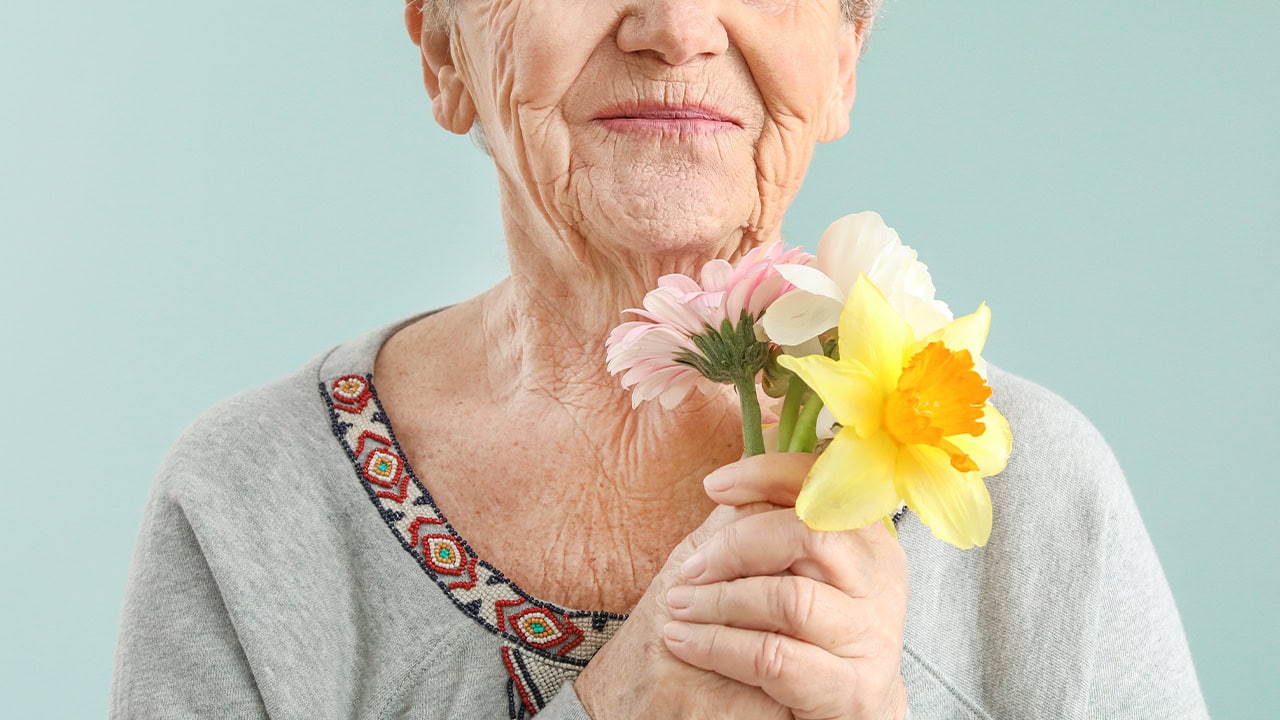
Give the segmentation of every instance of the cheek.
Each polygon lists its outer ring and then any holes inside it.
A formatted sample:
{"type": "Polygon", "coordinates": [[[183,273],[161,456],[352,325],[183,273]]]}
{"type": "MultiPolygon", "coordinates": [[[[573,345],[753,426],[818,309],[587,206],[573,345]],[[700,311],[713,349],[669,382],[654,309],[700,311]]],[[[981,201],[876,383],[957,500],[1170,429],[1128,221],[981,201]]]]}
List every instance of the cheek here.
{"type": "Polygon", "coordinates": [[[487,135],[498,133],[508,138],[513,161],[535,185],[545,184],[564,174],[568,155],[568,138],[561,112],[561,101],[579,76],[597,44],[608,34],[615,11],[609,8],[612,3],[586,0],[507,0],[489,5],[484,20],[491,65],[487,86],[489,96],[482,101],[491,108],[487,121],[499,124],[497,128],[485,127],[487,135]]]}
{"type": "Polygon", "coordinates": [[[822,131],[830,101],[838,95],[839,50],[842,26],[837,1],[807,2],[787,5],[787,10],[776,14],[746,11],[730,30],[733,41],[741,48],[752,76],[763,98],[768,116],[780,126],[806,128],[816,135],[822,131]]]}
{"type": "Polygon", "coordinates": [[[732,41],[740,47],[764,104],[765,122],[757,148],[756,161],[761,197],[761,227],[771,227],[781,223],[781,214],[799,189],[817,141],[826,134],[833,108],[839,107],[839,45],[842,26],[837,1],[782,3],[759,0],[756,5],[778,8],[778,13],[745,8],[729,28],[732,41]]]}

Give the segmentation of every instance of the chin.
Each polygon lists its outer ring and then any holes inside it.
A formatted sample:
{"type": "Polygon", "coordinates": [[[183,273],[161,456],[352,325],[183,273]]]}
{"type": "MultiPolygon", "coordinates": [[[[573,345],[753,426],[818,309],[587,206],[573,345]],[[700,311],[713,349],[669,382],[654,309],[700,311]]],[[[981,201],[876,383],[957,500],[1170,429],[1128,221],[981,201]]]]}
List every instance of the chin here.
{"type": "Polygon", "coordinates": [[[607,192],[594,191],[582,204],[587,225],[600,242],[612,245],[622,253],[667,257],[687,255],[690,259],[716,257],[737,249],[741,241],[742,229],[750,223],[758,204],[754,176],[745,182],[734,177],[722,175],[673,177],[665,173],[636,172],[607,184],[607,192]]]}

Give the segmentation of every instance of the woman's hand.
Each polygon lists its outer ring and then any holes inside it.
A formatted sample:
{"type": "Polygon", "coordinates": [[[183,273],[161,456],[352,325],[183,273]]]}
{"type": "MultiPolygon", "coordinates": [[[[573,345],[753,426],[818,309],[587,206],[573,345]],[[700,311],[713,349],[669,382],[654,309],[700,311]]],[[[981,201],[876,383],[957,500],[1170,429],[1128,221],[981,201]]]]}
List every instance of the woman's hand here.
{"type": "Polygon", "coordinates": [[[682,661],[760,689],[799,719],[899,719],[905,716],[906,696],[899,669],[908,590],[905,553],[890,532],[880,523],[855,531],[833,533],[808,530],[791,507],[814,457],[795,453],[750,457],[720,469],[706,479],[708,495],[722,505],[743,506],[764,502],[781,509],[744,515],[716,531],[680,568],[686,584],[671,589],[666,596],[673,621],[664,627],[667,649],[682,661]]]}
{"type": "Polygon", "coordinates": [[[708,494],[722,505],[675,550],[619,633],[603,647],[574,684],[592,718],[636,717],[865,718],[877,720],[903,718],[906,694],[898,671],[906,600],[906,563],[900,547],[882,526],[844,533],[815,533],[803,525],[790,508],[813,459],[812,455],[762,455],[734,463],[708,477],[708,494]]]}
{"type": "Polygon", "coordinates": [[[674,657],[663,642],[663,628],[673,619],[667,604],[667,592],[686,581],[679,574],[681,565],[718,530],[740,519],[776,509],[771,504],[759,503],[719,507],[674,550],[626,621],[611,640],[602,647],[575,681],[574,688],[592,720],[612,720],[624,718],[676,718],[695,720],[706,718],[746,718],[765,720],[789,720],[792,716],[789,710],[775,701],[759,688],[744,684],[727,676],[693,666],[674,657]]]}

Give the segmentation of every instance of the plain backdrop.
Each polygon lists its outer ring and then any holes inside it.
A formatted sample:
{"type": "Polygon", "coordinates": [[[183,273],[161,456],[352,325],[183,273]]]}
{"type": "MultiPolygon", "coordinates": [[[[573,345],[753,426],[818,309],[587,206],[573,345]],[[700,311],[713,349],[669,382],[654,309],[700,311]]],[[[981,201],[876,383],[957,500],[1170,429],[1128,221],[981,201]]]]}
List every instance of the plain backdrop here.
{"type": "MultiPolygon", "coordinates": [[[[7,464],[0,503],[0,715],[17,718],[101,718],[106,710],[118,616],[133,543],[154,470],[171,441],[199,412],[235,392],[280,377],[338,342],[408,314],[478,294],[505,274],[493,170],[471,143],[434,127],[398,1],[298,3],[231,0],[208,4],[122,0],[112,3],[17,3],[6,9],[0,35],[0,238],[3,242],[3,434],[7,464]]],[[[941,297],[963,312],[986,300],[995,310],[988,359],[1065,395],[1099,425],[1124,466],[1177,598],[1210,709],[1219,718],[1263,717],[1280,704],[1275,519],[1277,504],[1277,226],[1280,3],[1112,0],[1091,2],[890,0],[861,66],[850,137],[821,149],[786,225],[788,240],[811,248],[828,222],[850,211],[878,209],[930,265],[941,297]]]]}

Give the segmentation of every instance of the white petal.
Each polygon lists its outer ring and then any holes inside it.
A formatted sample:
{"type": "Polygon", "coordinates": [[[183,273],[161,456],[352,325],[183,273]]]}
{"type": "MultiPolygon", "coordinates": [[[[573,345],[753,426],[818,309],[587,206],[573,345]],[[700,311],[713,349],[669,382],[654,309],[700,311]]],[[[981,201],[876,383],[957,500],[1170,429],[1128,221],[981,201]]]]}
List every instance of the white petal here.
{"type": "Polygon", "coordinates": [[[880,215],[874,212],[863,212],[845,216],[832,223],[819,240],[818,256],[815,264],[846,291],[852,287],[859,274],[870,274],[881,255],[902,245],[896,232],[886,226],[880,215]]]}
{"type": "Polygon", "coordinates": [[[793,291],[776,300],[764,314],[762,323],[766,333],[771,340],[781,345],[800,345],[837,325],[844,304],[824,296],[811,294],[803,291],[793,291]]]}
{"type": "Polygon", "coordinates": [[[830,409],[824,405],[818,415],[816,422],[816,437],[820,440],[831,439],[835,434],[834,427],[838,424],[830,409]]]}
{"type": "Polygon", "coordinates": [[[785,264],[774,266],[779,274],[798,289],[814,294],[824,296],[841,303],[847,299],[847,293],[833,279],[818,269],[804,265],[785,264]]]}
{"type": "Polygon", "coordinates": [[[877,213],[864,212],[842,218],[832,225],[823,236],[816,264],[843,288],[851,288],[859,273],[864,273],[881,291],[893,307],[907,319],[917,337],[923,337],[939,329],[953,318],[945,303],[935,300],[936,291],[926,265],[919,261],[917,251],[902,243],[897,233],[886,225],[877,213]]]}
{"type": "Polygon", "coordinates": [[[811,355],[819,355],[823,354],[823,348],[821,343],[816,336],[796,345],[783,345],[782,348],[785,354],[795,357],[803,357],[811,355]]]}

